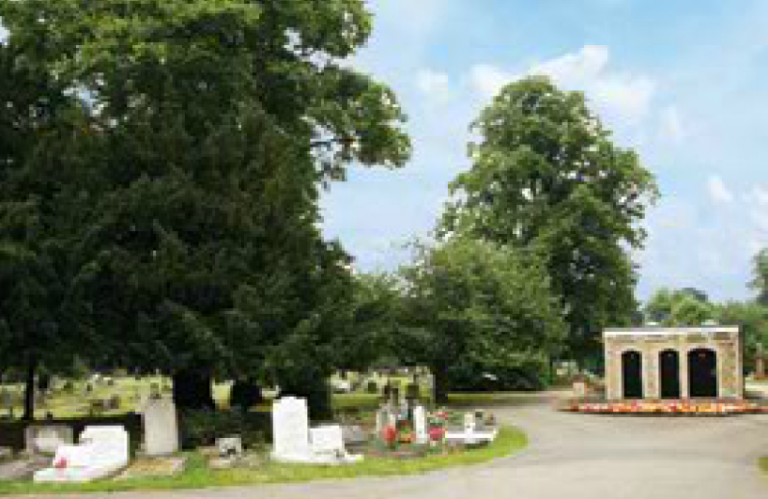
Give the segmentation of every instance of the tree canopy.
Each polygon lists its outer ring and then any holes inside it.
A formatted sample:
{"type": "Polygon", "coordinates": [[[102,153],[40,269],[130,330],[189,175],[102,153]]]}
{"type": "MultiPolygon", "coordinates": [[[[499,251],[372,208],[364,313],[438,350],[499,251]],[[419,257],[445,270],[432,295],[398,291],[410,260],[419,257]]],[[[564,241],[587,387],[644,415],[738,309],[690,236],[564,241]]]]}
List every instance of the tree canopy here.
{"type": "MultiPolygon", "coordinates": [[[[142,371],[159,369],[175,376],[176,399],[186,405],[210,405],[210,376],[260,375],[293,392],[324,378],[337,362],[329,340],[349,326],[352,288],[348,257],[338,243],[322,238],[318,194],[329,181],[343,179],[349,164],[403,166],[411,151],[402,127],[405,117],[392,90],[350,67],[347,61],[371,34],[371,17],[361,0],[275,2],[259,0],[0,0],[0,16],[9,33],[2,64],[15,70],[0,96],[2,109],[39,109],[64,99],[71,110],[66,121],[50,125],[51,135],[60,138],[57,149],[40,145],[41,125],[30,122],[26,135],[0,118],[0,144],[11,143],[13,156],[1,157],[3,177],[23,175],[29,182],[4,189],[2,200],[20,208],[42,204],[49,216],[43,226],[67,237],[59,240],[68,272],[55,278],[76,306],[71,329],[97,336],[90,360],[97,365],[119,365],[142,371]],[[35,151],[51,159],[48,163],[28,161],[35,151]]],[[[26,236],[9,228],[0,234],[3,248],[19,246],[26,236]]],[[[57,289],[46,275],[44,289],[57,289]]],[[[22,349],[30,349],[29,331],[22,349]]]]}
{"type": "Polygon", "coordinates": [[[483,374],[526,388],[538,387],[546,374],[551,356],[558,353],[565,328],[558,312],[557,300],[551,292],[549,279],[544,265],[536,256],[491,242],[466,238],[454,238],[434,246],[416,245],[414,262],[403,269],[404,295],[403,331],[398,335],[401,357],[415,365],[428,365],[435,377],[435,395],[438,400],[444,400],[448,387],[459,388],[469,382],[479,384],[483,374]]]}
{"type": "Polygon", "coordinates": [[[453,185],[454,200],[443,221],[444,232],[467,234],[514,248],[536,251],[544,259],[553,291],[559,298],[569,331],[567,343],[570,356],[580,358],[598,352],[597,334],[604,326],[629,324],[637,305],[634,293],[636,274],[629,252],[642,247],[645,233],[640,224],[648,206],[658,195],[653,175],[642,166],[634,151],[614,145],[609,132],[589,109],[582,93],[560,91],[545,77],[529,77],[506,85],[471,127],[479,139],[470,145],[471,169],[457,178],[453,185]]]}

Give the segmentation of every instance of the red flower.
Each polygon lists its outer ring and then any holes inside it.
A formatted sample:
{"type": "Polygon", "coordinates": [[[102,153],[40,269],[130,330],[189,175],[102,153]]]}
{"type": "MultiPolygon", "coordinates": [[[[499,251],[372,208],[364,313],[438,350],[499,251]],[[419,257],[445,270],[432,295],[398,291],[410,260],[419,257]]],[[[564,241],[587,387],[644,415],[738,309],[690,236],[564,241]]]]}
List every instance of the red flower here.
{"type": "Polygon", "coordinates": [[[68,464],[68,462],[66,458],[63,457],[59,459],[54,463],[54,468],[59,469],[63,469],[67,468],[68,464]]]}
{"type": "Polygon", "coordinates": [[[444,436],[445,436],[445,432],[444,428],[440,427],[434,427],[429,430],[429,436],[431,440],[436,442],[439,441],[443,440],[444,436]]]}
{"type": "Polygon", "coordinates": [[[386,426],[382,431],[382,439],[389,445],[393,445],[396,443],[398,436],[398,432],[394,426],[386,426]]]}

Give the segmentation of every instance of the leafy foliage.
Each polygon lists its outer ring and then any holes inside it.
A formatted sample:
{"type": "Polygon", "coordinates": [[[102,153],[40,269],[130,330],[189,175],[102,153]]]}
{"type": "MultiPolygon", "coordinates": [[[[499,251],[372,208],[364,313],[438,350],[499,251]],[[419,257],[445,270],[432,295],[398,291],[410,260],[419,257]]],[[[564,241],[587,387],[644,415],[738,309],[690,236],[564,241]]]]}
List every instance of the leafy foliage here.
{"type": "Polygon", "coordinates": [[[596,338],[604,326],[628,324],[637,305],[634,295],[636,275],[628,250],[642,247],[645,232],[638,224],[643,218],[647,207],[658,195],[653,177],[640,163],[635,152],[613,145],[609,133],[589,109],[581,93],[560,91],[545,77],[530,77],[506,86],[472,126],[480,140],[470,145],[473,168],[458,177],[453,186],[455,200],[444,217],[443,226],[445,232],[467,234],[514,248],[536,251],[544,260],[554,293],[560,298],[561,308],[569,327],[567,342],[570,354],[579,358],[599,350],[596,338]]]}
{"type": "Polygon", "coordinates": [[[413,363],[429,366],[435,376],[437,400],[442,400],[454,374],[457,381],[462,372],[472,372],[478,379],[484,372],[499,377],[508,377],[510,372],[524,373],[528,377],[541,377],[551,355],[558,353],[564,332],[564,325],[559,316],[556,301],[552,294],[544,265],[535,256],[499,246],[491,242],[457,238],[434,247],[419,245],[415,248],[415,263],[402,271],[405,282],[405,323],[409,326],[400,336],[402,355],[413,363]]]}
{"type": "MultiPolygon", "coordinates": [[[[161,371],[177,375],[195,372],[194,386],[204,386],[211,376],[256,377],[278,382],[288,391],[302,392],[309,381],[322,380],[339,361],[332,340],[349,326],[353,290],[348,257],[337,243],[324,241],[320,230],[319,193],[324,184],[344,177],[348,164],[402,166],[410,154],[410,143],[401,128],[404,116],[391,90],[344,63],[370,36],[371,18],[360,0],[273,2],[253,0],[33,0],[22,2],[0,0],[0,16],[11,34],[0,68],[13,84],[1,103],[35,118],[24,126],[0,122],[0,144],[9,143],[11,154],[0,159],[2,180],[17,176],[24,180],[3,191],[3,201],[15,202],[6,209],[31,209],[25,223],[50,215],[38,225],[53,230],[57,254],[66,255],[66,277],[45,270],[51,253],[36,258],[37,287],[51,291],[60,283],[70,300],[34,298],[73,304],[72,329],[84,334],[67,341],[75,349],[87,337],[94,339],[89,361],[96,366],[123,366],[135,371],[161,371]],[[45,121],[53,102],[67,110],[68,121],[45,121]],[[47,129],[58,141],[33,149],[47,129]],[[40,161],[29,162],[33,150],[40,151],[40,161]]],[[[21,244],[31,237],[8,228],[7,255],[38,254],[21,244]]]]}

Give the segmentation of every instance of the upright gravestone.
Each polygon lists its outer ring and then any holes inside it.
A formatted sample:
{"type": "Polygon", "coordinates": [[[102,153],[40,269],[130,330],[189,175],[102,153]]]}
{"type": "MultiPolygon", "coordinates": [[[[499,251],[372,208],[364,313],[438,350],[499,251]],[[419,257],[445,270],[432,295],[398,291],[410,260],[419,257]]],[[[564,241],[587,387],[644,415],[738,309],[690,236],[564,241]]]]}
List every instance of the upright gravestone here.
{"type": "Polygon", "coordinates": [[[29,425],[25,431],[25,447],[27,452],[31,454],[55,454],[58,448],[64,445],[68,445],[74,443],[74,432],[72,427],[64,425],[29,425]]]}
{"type": "Polygon", "coordinates": [[[469,412],[464,414],[464,430],[466,434],[470,434],[474,432],[476,428],[476,422],[475,413],[469,412]]]}
{"type": "Polygon", "coordinates": [[[422,445],[429,443],[429,439],[427,423],[426,411],[424,407],[418,404],[413,411],[413,421],[416,440],[416,443],[422,445]]]}
{"type": "Polygon", "coordinates": [[[310,448],[309,435],[309,423],[307,403],[305,399],[290,397],[285,397],[276,401],[273,405],[272,417],[273,425],[274,456],[277,460],[292,461],[303,461],[311,458],[312,453],[310,448]]]}
{"type": "Polygon", "coordinates": [[[175,405],[171,399],[154,397],[149,397],[142,410],[142,414],[144,430],[144,444],[146,454],[151,457],[166,456],[179,452],[179,437],[177,413],[175,405]]]}

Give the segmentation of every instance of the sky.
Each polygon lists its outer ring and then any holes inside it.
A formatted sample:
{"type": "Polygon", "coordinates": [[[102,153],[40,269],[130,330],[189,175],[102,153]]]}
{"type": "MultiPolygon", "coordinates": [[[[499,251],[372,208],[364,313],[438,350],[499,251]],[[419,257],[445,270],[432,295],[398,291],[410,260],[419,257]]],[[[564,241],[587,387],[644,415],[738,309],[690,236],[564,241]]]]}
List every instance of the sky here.
{"type": "Polygon", "coordinates": [[[762,0],[399,0],[367,0],[375,16],[373,36],[351,63],[395,89],[409,118],[407,129],[415,145],[413,159],[402,169],[351,167],[347,182],[333,185],[323,198],[324,231],[328,237],[340,239],[362,271],[391,270],[408,258],[403,245],[417,237],[429,237],[449,195],[449,183],[470,165],[466,156],[470,124],[503,85],[528,74],[547,74],[564,89],[583,91],[621,146],[637,149],[644,165],[656,175],[663,196],[643,223],[649,235],[645,250],[633,256],[639,266],[638,294],[643,300],[659,287],[697,287],[716,300],[738,300],[750,298],[751,260],[758,250],[768,246],[768,174],[765,170],[768,135],[768,5],[762,0]]]}
{"type": "Polygon", "coordinates": [[[750,298],[751,260],[758,250],[768,246],[768,175],[765,150],[768,145],[768,19],[768,2],[761,0],[668,0],[664,2],[645,0],[371,0],[367,3],[375,15],[374,35],[354,60],[355,66],[394,88],[409,119],[407,128],[415,146],[412,161],[401,170],[352,168],[347,182],[334,185],[323,199],[325,232],[330,237],[339,239],[356,259],[356,267],[365,271],[393,269],[408,257],[402,246],[415,237],[429,236],[448,198],[450,182],[470,165],[466,155],[470,124],[503,85],[528,74],[548,74],[561,88],[584,91],[591,106],[613,132],[616,143],[637,150],[644,165],[656,175],[662,196],[643,224],[649,233],[645,250],[635,255],[640,275],[638,294],[644,300],[658,287],[697,287],[716,300],[738,300],[750,298]]]}

